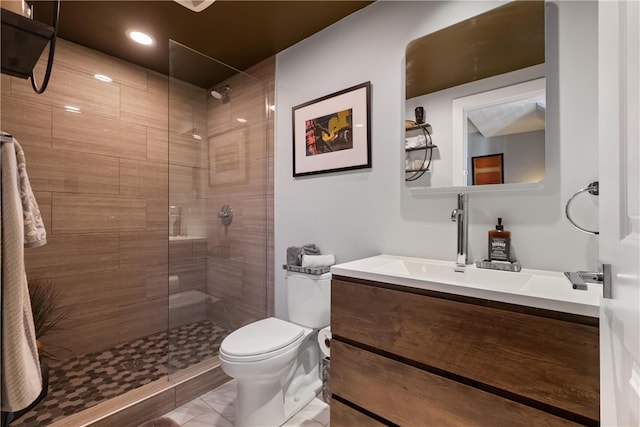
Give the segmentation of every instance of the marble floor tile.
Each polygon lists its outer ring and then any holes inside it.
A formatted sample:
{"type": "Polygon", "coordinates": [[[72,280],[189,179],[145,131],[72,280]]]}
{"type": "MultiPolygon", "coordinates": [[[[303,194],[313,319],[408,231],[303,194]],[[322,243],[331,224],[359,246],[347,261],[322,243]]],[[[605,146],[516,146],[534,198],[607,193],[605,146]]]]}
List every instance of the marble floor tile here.
{"type": "MultiPolygon", "coordinates": [[[[165,415],[171,418],[183,427],[233,427],[235,416],[235,402],[237,391],[237,380],[232,380],[165,415]]],[[[329,427],[329,405],[316,397],[306,406],[283,425],[283,427],[329,427]]]]}
{"type": "Polygon", "coordinates": [[[232,380],[201,396],[200,398],[219,413],[225,418],[233,423],[235,419],[235,403],[237,391],[237,380],[232,380]]]}
{"type": "Polygon", "coordinates": [[[213,410],[213,411],[199,416],[191,420],[184,424],[181,424],[182,427],[233,427],[233,424],[222,416],[213,410]]]}
{"type": "Polygon", "coordinates": [[[281,427],[324,427],[324,425],[313,420],[305,418],[298,413],[291,418],[291,419],[286,423],[281,427]]]}
{"type": "Polygon", "coordinates": [[[283,425],[283,427],[323,427],[323,425],[311,420],[303,420],[299,422],[295,422],[291,421],[283,425]]]}
{"type": "Polygon", "coordinates": [[[201,399],[197,398],[179,407],[165,415],[165,416],[170,418],[180,425],[184,425],[188,422],[202,415],[213,413],[219,415],[214,409],[201,399]]]}
{"type": "Polygon", "coordinates": [[[329,423],[329,405],[317,398],[315,398],[300,411],[297,415],[306,418],[304,419],[312,420],[324,426],[329,423]]]}

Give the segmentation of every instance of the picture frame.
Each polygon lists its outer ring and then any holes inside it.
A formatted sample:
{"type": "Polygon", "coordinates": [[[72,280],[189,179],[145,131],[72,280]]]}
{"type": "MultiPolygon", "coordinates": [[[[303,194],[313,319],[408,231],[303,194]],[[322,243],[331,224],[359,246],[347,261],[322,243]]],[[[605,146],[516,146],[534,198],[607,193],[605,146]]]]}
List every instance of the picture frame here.
{"type": "Polygon", "coordinates": [[[504,184],[504,164],[503,153],[472,157],[472,184],[475,185],[504,184]]]}
{"type": "Polygon", "coordinates": [[[296,106],[292,107],[293,139],[293,177],[360,169],[371,167],[370,110],[371,82],[365,82],[296,106]]]}

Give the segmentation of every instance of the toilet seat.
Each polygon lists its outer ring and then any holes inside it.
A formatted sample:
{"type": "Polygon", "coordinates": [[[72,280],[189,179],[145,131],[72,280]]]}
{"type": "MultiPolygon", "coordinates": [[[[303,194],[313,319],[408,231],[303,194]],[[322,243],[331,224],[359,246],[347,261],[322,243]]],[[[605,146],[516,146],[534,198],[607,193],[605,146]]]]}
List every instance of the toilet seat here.
{"type": "Polygon", "coordinates": [[[294,324],[277,318],[272,317],[263,319],[242,327],[231,333],[223,340],[219,352],[220,357],[231,362],[254,362],[274,357],[296,346],[297,342],[303,340],[306,328],[294,324]]]}

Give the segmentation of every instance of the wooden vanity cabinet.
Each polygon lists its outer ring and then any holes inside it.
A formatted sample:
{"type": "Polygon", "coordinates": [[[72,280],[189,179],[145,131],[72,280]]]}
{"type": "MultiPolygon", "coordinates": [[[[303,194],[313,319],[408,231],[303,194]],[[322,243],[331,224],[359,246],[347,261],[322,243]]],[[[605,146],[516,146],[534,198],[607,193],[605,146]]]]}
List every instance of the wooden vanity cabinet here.
{"type": "Polygon", "coordinates": [[[332,281],[331,329],[331,386],[332,390],[331,423],[333,427],[366,425],[435,426],[570,426],[599,424],[599,341],[598,319],[594,318],[444,293],[335,276],[332,281]],[[350,421],[364,418],[370,421],[350,421]]]}

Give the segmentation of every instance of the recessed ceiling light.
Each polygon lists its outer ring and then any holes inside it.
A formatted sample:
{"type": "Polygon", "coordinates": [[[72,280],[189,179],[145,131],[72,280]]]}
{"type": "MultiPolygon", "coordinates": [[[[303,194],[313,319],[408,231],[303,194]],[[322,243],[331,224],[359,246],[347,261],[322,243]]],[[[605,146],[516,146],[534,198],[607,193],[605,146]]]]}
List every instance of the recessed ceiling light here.
{"type": "Polygon", "coordinates": [[[80,108],[75,106],[66,105],[65,107],[64,107],[66,111],[74,113],[80,113],[80,108]]]}
{"type": "Polygon", "coordinates": [[[237,120],[236,121],[240,123],[247,123],[247,119],[239,117],[235,119],[237,120]]]}
{"type": "Polygon", "coordinates": [[[95,78],[101,81],[106,82],[112,82],[112,79],[109,77],[105,75],[101,74],[95,74],[94,77],[95,78]]]}
{"type": "Polygon", "coordinates": [[[149,35],[145,33],[135,30],[129,30],[128,32],[127,30],[127,35],[134,41],[141,44],[146,45],[151,45],[154,43],[154,39],[149,35]]]}

